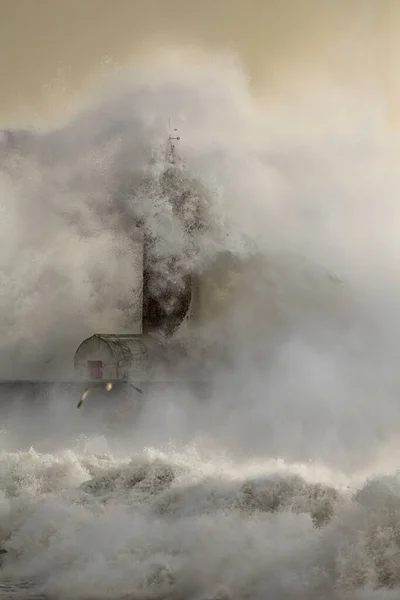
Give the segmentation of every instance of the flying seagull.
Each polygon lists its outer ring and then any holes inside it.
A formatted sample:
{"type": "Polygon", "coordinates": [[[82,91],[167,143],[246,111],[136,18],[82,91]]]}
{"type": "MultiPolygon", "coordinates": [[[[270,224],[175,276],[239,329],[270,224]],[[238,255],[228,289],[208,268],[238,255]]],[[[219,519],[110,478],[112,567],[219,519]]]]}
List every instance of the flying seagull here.
{"type": "MultiPolygon", "coordinates": [[[[111,382],[102,382],[100,383],[91,385],[85,389],[77,405],[78,410],[81,406],[82,406],[83,402],[89,393],[92,389],[103,389],[106,391],[110,391],[113,387],[113,383],[111,382]]],[[[141,389],[135,386],[134,384],[130,383],[130,384],[135,390],[136,391],[141,394],[143,393],[141,389]]]]}

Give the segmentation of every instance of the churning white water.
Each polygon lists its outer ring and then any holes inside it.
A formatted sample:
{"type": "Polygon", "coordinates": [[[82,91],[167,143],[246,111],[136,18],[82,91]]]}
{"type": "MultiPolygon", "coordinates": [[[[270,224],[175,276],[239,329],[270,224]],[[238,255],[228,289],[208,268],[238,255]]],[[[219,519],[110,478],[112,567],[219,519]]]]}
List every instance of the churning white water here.
{"type": "Polygon", "coordinates": [[[188,52],[170,54],[139,69],[118,74],[61,130],[3,136],[1,148],[1,234],[0,238],[1,368],[3,377],[65,377],[77,343],[103,325],[129,329],[135,317],[134,269],[121,270],[121,255],[128,256],[137,217],[144,219],[157,239],[158,259],[174,255],[199,275],[203,306],[190,334],[193,351],[206,346],[214,383],[213,398],[202,404],[183,390],[155,390],[135,416],[110,407],[84,415],[75,409],[77,399],[56,391],[36,408],[20,398],[12,404],[4,394],[0,460],[0,547],[5,550],[0,576],[4,594],[25,596],[31,593],[62,599],[266,599],[397,598],[400,581],[400,493],[397,463],[400,420],[399,349],[399,136],[388,128],[380,96],[367,98],[330,80],[256,103],[239,65],[231,58],[188,52]],[[201,203],[204,227],[193,235],[168,211],[168,192],[159,185],[163,168],[160,149],[166,138],[169,117],[181,136],[177,151],[182,163],[177,180],[190,206],[201,203]]]}

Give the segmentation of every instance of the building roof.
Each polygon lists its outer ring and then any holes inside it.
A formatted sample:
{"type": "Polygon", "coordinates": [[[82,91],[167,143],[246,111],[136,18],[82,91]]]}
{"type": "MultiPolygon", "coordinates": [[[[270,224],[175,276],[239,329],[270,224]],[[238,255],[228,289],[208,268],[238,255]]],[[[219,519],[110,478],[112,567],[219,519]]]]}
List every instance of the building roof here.
{"type": "Polygon", "coordinates": [[[75,356],[77,357],[82,346],[89,340],[93,338],[97,338],[103,341],[109,347],[117,362],[124,361],[128,361],[135,357],[139,358],[147,356],[147,350],[146,345],[141,334],[95,334],[82,342],[78,348],[75,356]]]}

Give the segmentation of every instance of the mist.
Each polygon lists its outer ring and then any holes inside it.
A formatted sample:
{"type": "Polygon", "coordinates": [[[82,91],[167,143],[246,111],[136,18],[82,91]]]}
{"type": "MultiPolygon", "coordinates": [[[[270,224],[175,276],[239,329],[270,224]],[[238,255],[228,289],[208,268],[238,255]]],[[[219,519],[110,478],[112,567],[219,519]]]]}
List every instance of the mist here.
{"type": "Polygon", "coordinates": [[[397,437],[400,422],[398,369],[399,339],[398,231],[399,153],[396,100],[397,4],[389,2],[320,3],[241,3],[197,4],[122,3],[112,16],[105,3],[80,5],[39,2],[25,11],[7,12],[8,63],[1,66],[6,87],[0,105],[5,130],[0,139],[1,265],[0,377],[60,380],[71,377],[73,353],[83,338],[99,330],[126,332],[138,327],[141,281],[136,265],[137,221],[144,221],[156,240],[155,255],[161,262],[172,255],[200,281],[200,308],[184,340],[191,352],[204,351],[213,389],[210,400],[199,402],[188,389],[154,388],[141,405],[133,393],[121,404],[94,399],[84,411],[75,411],[76,400],[57,385],[33,406],[23,397],[2,397],[0,543],[8,551],[0,581],[33,581],[42,594],[64,598],[247,598],[391,598],[399,583],[397,437]],[[169,120],[178,133],[179,178],[189,211],[201,204],[202,229],[191,236],[170,210],[169,195],[160,185],[169,120]],[[46,42],[33,45],[34,76],[20,67],[41,26],[50,31],[46,42]]]}
{"type": "MultiPolygon", "coordinates": [[[[85,336],[104,327],[127,331],[134,326],[137,306],[133,265],[121,272],[120,255],[132,253],[136,219],[145,217],[158,242],[158,256],[178,255],[201,281],[201,308],[191,331],[193,353],[198,345],[207,348],[218,393],[199,428],[240,453],[270,453],[303,459],[323,457],[340,464],[359,461],[376,452],[375,444],[395,433],[397,426],[398,286],[395,275],[398,240],[396,224],[398,179],[394,167],[398,154],[395,131],[389,129],[378,93],[366,100],[349,87],[328,82],[323,89],[307,88],[297,92],[295,97],[260,105],[254,100],[246,74],[238,57],[189,49],[185,52],[174,51],[141,67],[131,67],[99,83],[96,95],[62,129],[34,132],[29,139],[17,132],[4,140],[4,154],[11,143],[13,149],[3,163],[4,185],[8,187],[2,212],[11,222],[2,238],[5,301],[9,302],[7,317],[13,325],[3,340],[3,352],[17,374],[45,372],[55,379],[68,372],[75,349],[85,336]],[[159,187],[160,151],[168,136],[168,119],[180,130],[179,154],[194,203],[201,190],[205,228],[195,237],[186,237],[180,223],[171,216],[159,187]]],[[[164,434],[186,440],[198,434],[198,425],[175,425],[164,434]]],[[[147,418],[149,439],[158,438],[162,417],[147,418]]],[[[156,400],[155,414],[164,415],[156,400]]],[[[177,412],[190,410],[185,402],[177,412]]],[[[3,360],[5,379],[8,365],[3,360]]]]}

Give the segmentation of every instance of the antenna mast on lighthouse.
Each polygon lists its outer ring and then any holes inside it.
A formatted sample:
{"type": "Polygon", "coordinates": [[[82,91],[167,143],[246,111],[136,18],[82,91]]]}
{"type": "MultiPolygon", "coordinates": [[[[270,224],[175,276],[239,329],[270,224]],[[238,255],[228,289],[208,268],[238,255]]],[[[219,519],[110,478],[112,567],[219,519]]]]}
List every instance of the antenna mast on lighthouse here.
{"type": "MultiPolygon", "coordinates": [[[[173,143],[174,140],[178,141],[181,139],[180,136],[175,136],[171,135],[171,119],[169,117],[169,130],[170,132],[168,138],[169,143],[168,146],[169,151],[168,154],[168,159],[173,165],[175,162],[175,147],[173,143]]],[[[176,128],[175,127],[172,131],[177,133],[178,129],[176,128]]]]}

